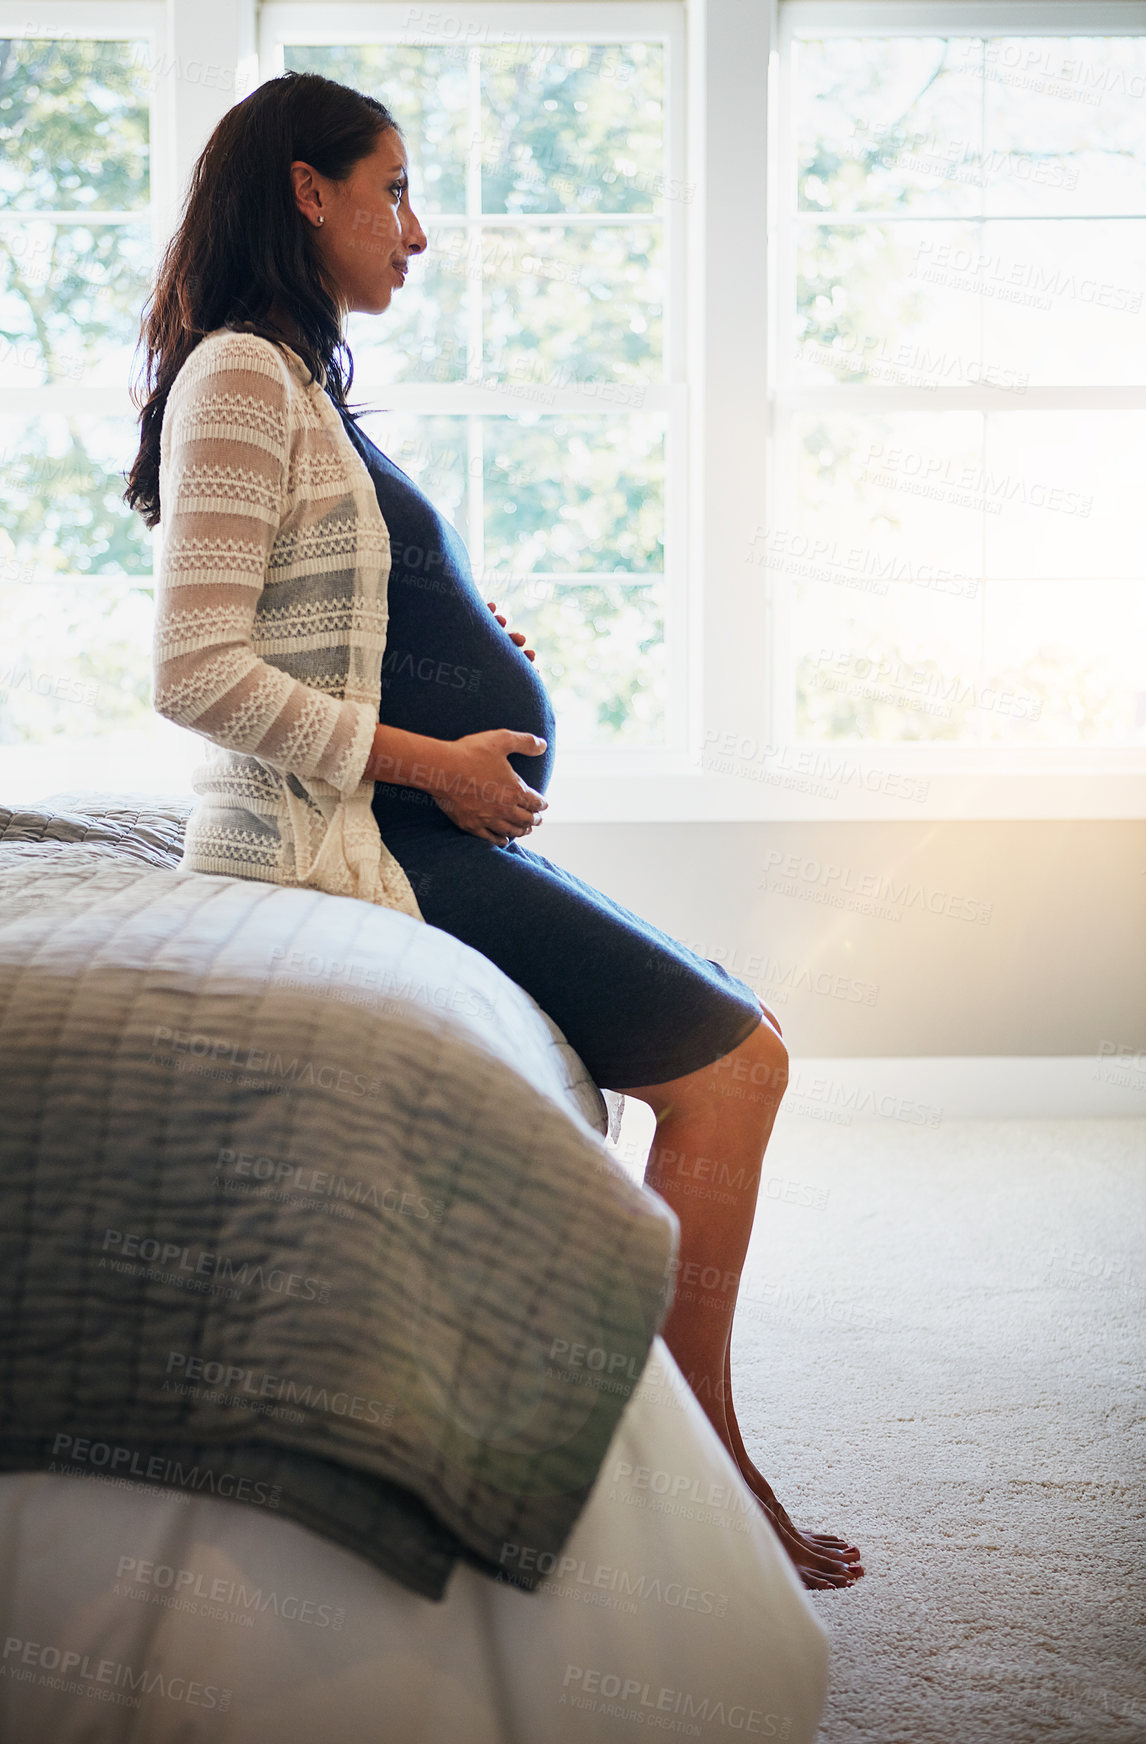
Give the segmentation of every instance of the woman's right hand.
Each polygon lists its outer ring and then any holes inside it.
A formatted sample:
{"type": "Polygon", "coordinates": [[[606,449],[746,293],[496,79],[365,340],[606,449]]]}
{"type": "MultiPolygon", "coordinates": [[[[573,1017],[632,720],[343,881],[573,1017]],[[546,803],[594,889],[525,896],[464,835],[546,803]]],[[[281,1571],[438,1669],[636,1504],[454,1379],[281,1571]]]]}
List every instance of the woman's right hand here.
{"type": "Polygon", "coordinates": [[[508,761],[509,754],[542,755],[547,741],[533,734],[504,729],[494,729],[468,735],[454,741],[439,742],[434,779],[427,789],[447,816],[461,829],[502,846],[539,825],[549,802],[522,779],[508,761]]]}

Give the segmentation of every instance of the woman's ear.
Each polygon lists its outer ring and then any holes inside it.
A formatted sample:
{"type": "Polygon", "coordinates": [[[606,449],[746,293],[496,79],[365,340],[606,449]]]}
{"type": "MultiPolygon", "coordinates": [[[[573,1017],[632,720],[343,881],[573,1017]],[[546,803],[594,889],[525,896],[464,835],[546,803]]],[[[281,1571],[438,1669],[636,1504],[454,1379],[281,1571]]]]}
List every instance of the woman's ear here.
{"type": "Polygon", "coordinates": [[[307,221],[316,226],[323,221],[321,190],[318,185],[316,174],[311,165],[299,160],[291,163],[291,173],[296,204],[300,212],[307,221]]]}

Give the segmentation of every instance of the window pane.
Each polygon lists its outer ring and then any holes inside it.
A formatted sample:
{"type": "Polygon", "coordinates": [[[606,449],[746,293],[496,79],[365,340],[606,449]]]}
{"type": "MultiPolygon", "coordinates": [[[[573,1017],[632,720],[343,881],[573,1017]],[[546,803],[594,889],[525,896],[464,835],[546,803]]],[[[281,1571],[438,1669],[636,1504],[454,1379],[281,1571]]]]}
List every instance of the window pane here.
{"type": "Polygon", "coordinates": [[[1146,441],[1146,412],[964,413],[805,416],[795,421],[798,465],[795,516],[777,517],[767,557],[814,560],[820,570],[839,568],[842,586],[847,575],[894,580],[896,565],[943,567],[949,576],[1136,578],[1144,571],[1137,493],[1141,451],[1146,441]]]}
{"type": "Polygon", "coordinates": [[[980,578],[982,499],[971,491],[981,469],[982,419],[974,413],[858,418],[836,415],[797,419],[796,513],[769,528],[751,555],[791,590],[791,637],[797,676],[797,729],[801,736],[823,741],[870,738],[886,742],[956,738],[965,717],[952,713],[944,693],[950,677],[977,666],[981,639],[980,578]]]}
{"type": "Polygon", "coordinates": [[[27,38],[0,41],[0,206],[15,211],[56,210],[144,210],[149,199],[148,46],[145,42],[52,40],[27,38]]]}
{"type": "Polygon", "coordinates": [[[898,214],[897,223],[845,226],[800,225],[796,378],[883,381],[923,386],[982,381],[1022,391],[1024,385],[1146,382],[1146,38],[882,39],[800,43],[796,53],[801,207],[811,215],[871,210],[898,214]],[[999,216],[987,223],[933,221],[942,214],[999,216]]]}
{"type": "Polygon", "coordinates": [[[496,600],[512,627],[528,634],[554,705],[561,745],[661,745],[665,739],[665,600],[661,582],[575,586],[532,583],[504,588],[496,600]]]}
{"type": "Polygon", "coordinates": [[[562,584],[527,580],[498,584],[494,597],[511,628],[525,632],[536,651],[536,665],[553,701],[558,728],[558,746],[648,746],[663,743],[665,730],[663,584],[562,584]]]}
{"type": "Polygon", "coordinates": [[[951,600],[904,599],[908,590],[892,587],[884,597],[852,594],[842,604],[827,585],[799,582],[793,589],[798,651],[797,725],[800,736],[819,742],[959,742],[1020,745],[1146,744],[1146,687],[1139,654],[1146,634],[1146,586],[1139,582],[1088,583],[1082,614],[1076,585],[1066,582],[987,582],[981,592],[981,610],[960,610],[951,600]]]}
{"type": "Polygon", "coordinates": [[[569,380],[640,383],[662,374],[664,281],[660,233],[652,227],[585,228],[567,230],[553,228],[487,232],[484,239],[489,265],[484,277],[486,348],[483,373],[558,386],[569,380]]]}
{"type": "MultiPolygon", "coordinates": [[[[984,487],[999,510],[984,522],[984,573],[997,576],[1096,579],[1104,577],[1139,578],[1146,572],[1140,506],[1143,450],[1146,443],[1146,412],[1085,412],[1024,412],[987,418],[984,487]]],[[[1089,610],[1079,595],[1080,620],[1089,610]]]]}
{"type": "Polygon", "coordinates": [[[1146,382],[1146,317],[1142,295],[1146,289],[1146,218],[1112,222],[1059,220],[1018,223],[992,222],[980,226],[981,240],[971,261],[944,252],[945,238],[936,237],[929,256],[916,267],[917,274],[941,296],[982,322],[984,358],[994,361],[998,373],[1008,364],[1033,385],[1129,384],[1146,382]]]}
{"type": "Polygon", "coordinates": [[[643,414],[616,420],[577,415],[530,420],[485,420],[488,436],[484,473],[486,568],[494,570],[621,574],[662,573],[664,565],[664,447],[662,414],[643,414]]]}
{"type": "Polygon", "coordinates": [[[800,209],[810,212],[910,209],[913,213],[972,214],[980,210],[978,190],[972,179],[951,169],[980,158],[982,142],[982,92],[967,75],[962,46],[933,38],[833,39],[797,43],[793,59],[800,209]]]}
{"type": "Polygon", "coordinates": [[[1144,569],[1137,496],[1146,412],[887,413],[856,417],[832,413],[798,419],[798,512],[792,527],[820,561],[870,558],[869,573],[889,575],[895,562],[940,564],[964,575],[1031,577],[1137,577],[1144,569]]]}
{"type": "Polygon", "coordinates": [[[796,150],[794,327],[780,377],[786,386],[840,386],[838,409],[789,418],[780,500],[795,505],[758,533],[752,558],[770,568],[789,602],[799,730],[816,740],[943,740],[1005,744],[1143,743],[1142,663],[1124,652],[1142,633],[1144,564],[1133,516],[1146,411],[1025,409],[1028,388],[1146,384],[1146,38],[919,38],[800,42],[794,52],[796,150]],[[919,411],[846,413],[850,387],[917,389],[919,411]],[[926,412],[927,392],[941,387],[1002,389],[989,410],[926,412]]]}
{"type": "Polygon", "coordinates": [[[132,370],[143,306],[150,287],[152,264],[151,232],[145,222],[102,224],[31,222],[0,226],[0,384],[28,386],[73,381],[125,390],[132,370]]]}
{"type": "Polygon", "coordinates": [[[666,189],[664,178],[664,58],[661,44],[637,43],[535,43],[482,52],[483,138],[482,204],[485,212],[649,212],[666,189]]]}
{"type": "Polygon", "coordinates": [[[1142,38],[1021,38],[846,38],[798,43],[794,57],[801,208],[813,211],[908,211],[917,215],[1036,214],[1073,216],[1142,212],[1146,199],[1146,41],[1142,38]]]}
{"type": "MultiPolygon", "coordinates": [[[[1146,744],[1146,674],[1141,653],[1146,646],[1146,585],[1141,581],[1088,581],[1079,611],[1079,586],[1068,581],[992,582],[985,594],[985,663],[988,669],[1005,674],[1018,693],[1036,697],[1041,705],[1039,719],[1022,725],[1014,718],[1010,727],[1027,742],[1062,744],[1083,743],[1146,744]]],[[[1006,717],[996,711],[995,732],[1002,737],[1006,717]]]]}
{"type": "Polygon", "coordinates": [[[924,275],[939,233],[977,259],[976,226],[904,223],[891,225],[808,227],[799,240],[794,375],[799,382],[849,381],[893,385],[958,385],[972,378],[984,360],[977,306],[942,289],[932,289],[924,275]]]}
{"type": "Polygon", "coordinates": [[[936,386],[989,385],[1020,394],[1029,386],[1146,383],[1146,219],[931,223],[809,228],[800,240],[795,379],[936,386]]]}
{"type": "Polygon", "coordinates": [[[150,710],[150,662],[139,653],[150,648],[153,611],[150,589],[126,589],[120,580],[95,576],[54,582],[43,574],[0,563],[0,597],[5,627],[5,652],[0,658],[0,743],[43,744],[63,733],[75,742],[99,739],[116,730],[145,727],[150,710]]]}
{"type": "Polygon", "coordinates": [[[814,584],[799,584],[793,606],[797,627],[797,736],[817,742],[909,742],[981,738],[981,724],[975,717],[979,641],[978,626],[965,617],[961,626],[953,615],[940,627],[934,614],[919,609],[907,615],[898,610],[899,597],[841,605],[825,597],[826,590],[814,584]]]}
{"type": "MultiPolygon", "coordinates": [[[[149,587],[152,567],[152,536],[121,500],[125,471],[139,446],[135,420],[76,414],[26,418],[0,414],[0,496],[6,508],[0,530],[0,560],[46,578],[65,573],[146,577],[149,587]]],[[[150,648],[142,648],[139,659],[146,665],[150,648]]]]}
{"type": "Polygon", "coordinates": [[[997,38],[986,41],[982,54],[987,168],[996,171],[987,181],[986,212],[1085,213],[1140,213],[1146,210],[1146,37],[1123,37],[997,38]]]}
{"type": "Polygon", "coordinates": [[[762,531],[750,555],[790,592],[799,731],[815,740],[956,740],[1020,743],[1142,742],[1144,570],[1135,507],[1136,458],[1146,437],[1146,413],[901,415],[857,418],[836,415],[800,420],[797,512],[762,531]]]}
{"type": "Polygon", "coordinates": [[[795,419],[797,513],[791,530],[815,548],[817,562],[829,560],[846,572],[850,565],[880,580],[894,575],[899,564],[914,569],[938,564],[949,574],[977,576],[981,570],[983,529],[988,499],[983,472],[983,423],[981,414],[967,412],[851,416],[833,413],[795,419]]]}
{"type": "MultiPolygon", "coordinates": [[[[6,634],[0,672],[0,732],[7,775],[29,795],[74,780],[77,744],[98,746],[100,778],[107,785],[184,786],[174,728],[159,722],[150,704],[153,536],[122,502],[125,477],[139,443],[135,414],[104,416],[63,409],[47,415],[0,413],[0,607],[6,634]]],[[[69,384],[106,386],[109,404],[127,400],[143,307],[151,282],[149,106],[155,71],[148,42],[77,40],[0,41],[0,238],[0,392],[55,387],[67,399],[69,384]],[[74,222],[54,221],[50,212],[75,213],[74,222]]]]}
{"type": "MultiPolygon", "coordinates": [[[[835,612],[832,637],[819,644],[805,633],[798,663],[797,727],[801,737],[817,742],[957,742],[1005,745],[1146,744],[1146,696],[1140,664],[1127,654],[1127,643],[1146,635],[1146,591],[1141,584],[1104,584],[1088,589],[1086,619],[1080,631],[1077,594],[1066,583],[989,584],[984,595],[986,633],[980,647],[952,645],[933,623],[923,638],[883,601],[835,612]]],[[[801,588],[796,610],[813,625],[818,602],[815,587],[801,588]]]]}

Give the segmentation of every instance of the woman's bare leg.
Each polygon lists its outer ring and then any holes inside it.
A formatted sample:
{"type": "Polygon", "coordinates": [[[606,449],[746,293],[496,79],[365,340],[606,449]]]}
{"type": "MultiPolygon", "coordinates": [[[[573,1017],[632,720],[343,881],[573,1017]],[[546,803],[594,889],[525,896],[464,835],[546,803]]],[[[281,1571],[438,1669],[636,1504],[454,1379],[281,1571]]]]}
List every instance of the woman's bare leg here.
{"type": "Polygon", "coordinates": [[[741,1045],[709,1066],[661,1084],[615,1088],[650,1104],[657,1120],[644,1181],[667,1201],[680,1221],[677,1289],[662,1331],[666,1343],[722,1441],[769,1516],[805,1582],[810,1587],[846,1586],[863,1572],[856,1548],[833,1536],[799,1532],[748,1455],[736,1420],[731,1391],[731,1327],[756,1204],[762,1160],[787,1081],[787,1052],[768,1015],[741,1045]]]}

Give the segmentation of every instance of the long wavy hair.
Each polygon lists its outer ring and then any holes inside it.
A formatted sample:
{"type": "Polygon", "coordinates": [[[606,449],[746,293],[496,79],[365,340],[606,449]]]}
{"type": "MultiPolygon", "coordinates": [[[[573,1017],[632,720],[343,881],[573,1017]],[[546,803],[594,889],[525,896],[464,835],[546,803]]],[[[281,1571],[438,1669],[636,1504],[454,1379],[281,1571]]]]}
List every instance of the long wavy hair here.
{"type": "Polygon", "coordinates": [[[167,398],[178,371],[203,335],[227,324],[291,346],[343,406],[353,380],[353,359],[343,337],[339,307],[323,276],[313,231],[296,207],[290,170],[291,161],[303,160],[334,181],[344,180],[390,127],[401,133],[388,108],[371,96],[317,74],[291,71],[265,82],[221,118],[196,162],[180,222],[163,255],[154,290],[143,308],[138,345],[146,348],[145,361],[132,383],[132,401],[140,411],[141,442],[122,498],[152,529],[160,520],[159,471],[161,426],[167,398]],[[274,301],[292,313],[299,335],[288,337],[268,323],[274,301]]]}

